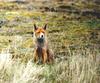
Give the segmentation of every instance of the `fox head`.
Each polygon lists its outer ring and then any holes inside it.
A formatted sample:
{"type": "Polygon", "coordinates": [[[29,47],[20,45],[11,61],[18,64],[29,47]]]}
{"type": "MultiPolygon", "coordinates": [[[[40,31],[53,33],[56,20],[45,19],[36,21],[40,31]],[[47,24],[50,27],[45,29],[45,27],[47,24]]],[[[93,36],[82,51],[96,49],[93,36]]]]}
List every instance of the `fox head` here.
{"type": "Polygon", "coordinates": [[[35,23],[34,25],[34,33],[36,40],[40,43],[44,42],[46,37],[46,31],[47,25],[46,23],[44,27],[37,27],[35,23]]]}

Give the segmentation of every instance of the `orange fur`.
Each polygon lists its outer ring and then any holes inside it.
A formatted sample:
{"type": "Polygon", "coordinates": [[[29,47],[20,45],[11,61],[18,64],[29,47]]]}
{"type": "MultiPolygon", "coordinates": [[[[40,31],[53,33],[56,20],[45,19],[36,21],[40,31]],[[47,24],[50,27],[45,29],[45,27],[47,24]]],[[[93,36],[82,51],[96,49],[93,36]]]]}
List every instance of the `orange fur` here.
{"type": "Polygon", "coordinates": [[[50,64],[53,60],[53,52],[52,52],[50,48],[49,50],[48,43],[46,37],[46,24],[44,28],[38,27],[37,28],[35,24],[34,26],[34,31],[35,39],[35,43],[36,47],[35,45],[34,56],[34,62],[38,62],[41,63],[39,62],[45,63],[50,62],[50,64]],[[41,38],[41,32],[43,37],[42,40],[43,38],[42,42],[37,39],[41,38]]]}

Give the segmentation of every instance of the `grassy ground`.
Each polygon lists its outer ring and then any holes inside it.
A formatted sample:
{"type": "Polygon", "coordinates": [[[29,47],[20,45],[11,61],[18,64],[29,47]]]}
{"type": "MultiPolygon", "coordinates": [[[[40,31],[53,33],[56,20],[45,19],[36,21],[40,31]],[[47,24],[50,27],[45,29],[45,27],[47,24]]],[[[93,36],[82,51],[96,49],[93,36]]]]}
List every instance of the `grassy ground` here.
{"type": "Polygon", "coordinates": [[[34,3],[29,4],[23,3],[25,4],[9,3],[4,3],[0,2],[0,53],[1,51],[0,58],[0,83],[99,83],[100,81],[100,52],[100,19],[90,16],[81,16],[78,18],[80,16],[75,14],[71,13],[71,14],[59,12],[41,12],[37,11],[35,7],[34,8],[34,3]],[[33,33],[33,26],[35,22],[38,26],[42,26],[46,23],[48,23],[48,38],[50,45],[50,46],[54,52],[55,56],[55,63],[51,65],[46,64],[44,65],[38,65],[34,64],[33,59],[34,44],[33,33]]]}

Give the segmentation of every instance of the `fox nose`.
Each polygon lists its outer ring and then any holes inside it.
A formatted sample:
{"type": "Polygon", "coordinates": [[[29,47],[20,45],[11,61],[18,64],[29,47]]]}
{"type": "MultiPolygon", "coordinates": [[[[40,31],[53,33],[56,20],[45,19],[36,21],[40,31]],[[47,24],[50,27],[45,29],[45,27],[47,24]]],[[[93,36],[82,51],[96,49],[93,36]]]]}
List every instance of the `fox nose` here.
{"type": "Polygon", "coordinates": [[[40,36],[43,38],[43,35],[40,36]]]}
{"type": "Polygon", "coordinates": [[[40,38],[44,38],[44,34],[42,32],[40,35],[40,38]]]}

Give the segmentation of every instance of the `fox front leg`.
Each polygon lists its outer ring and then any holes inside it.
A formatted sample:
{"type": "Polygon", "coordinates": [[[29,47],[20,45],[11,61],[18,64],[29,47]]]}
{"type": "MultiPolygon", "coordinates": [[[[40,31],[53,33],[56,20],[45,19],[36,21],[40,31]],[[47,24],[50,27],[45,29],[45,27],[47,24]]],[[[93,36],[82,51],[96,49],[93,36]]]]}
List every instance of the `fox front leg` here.
{"type": "Polygon", "coordinates": [[[47,61],[47,53],[45,49],[43,49],[43,63],[46,63],[47,61]]]}
{"type": "Polygon", "coordinates": [[[34,62],[37,62],[38,61],[38,57],[37,52],[35,49],[33,56],[34,62]]]}

